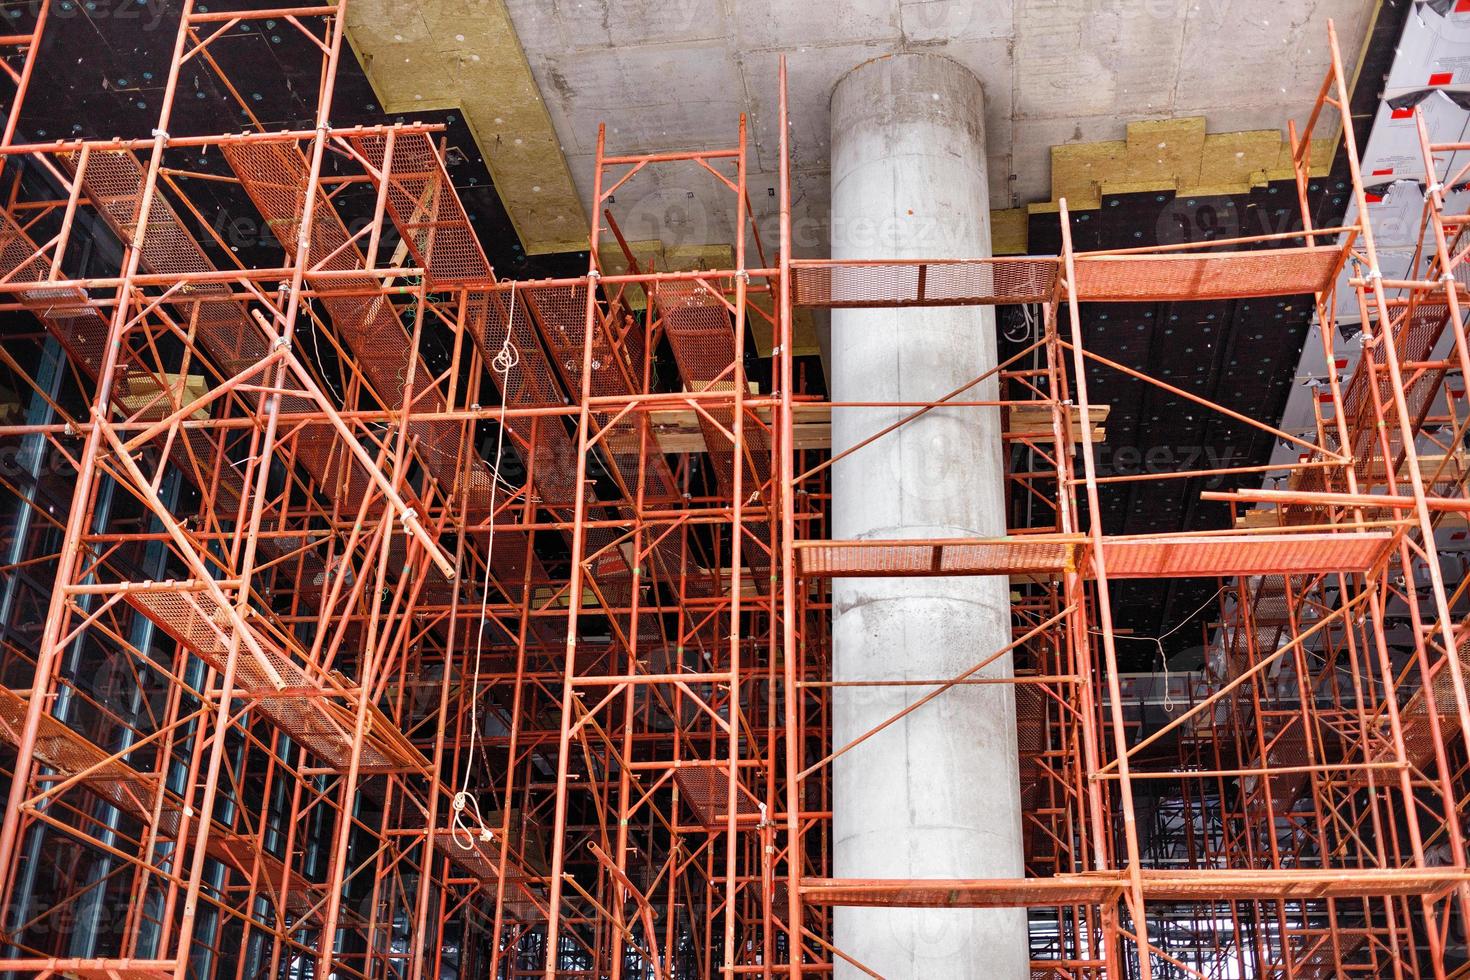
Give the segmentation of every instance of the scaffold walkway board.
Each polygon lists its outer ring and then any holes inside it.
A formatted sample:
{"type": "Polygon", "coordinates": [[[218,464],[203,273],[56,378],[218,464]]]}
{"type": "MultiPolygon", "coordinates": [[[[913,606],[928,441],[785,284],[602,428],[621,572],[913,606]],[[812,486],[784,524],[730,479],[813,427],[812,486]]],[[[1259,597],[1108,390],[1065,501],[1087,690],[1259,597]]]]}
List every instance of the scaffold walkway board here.
{"type": "MultiPolygon", "coordinates": [[[[41,715],[34,756],[52,768],[58,776],[74,781],[145,825],[153,824],[156,811],[159,834],[168,839],[178,839],[185,802],[168,790],[160,794],[161,776],[135,769],[48,714],[41,715]]],[[[299,915],[310,911],[320,896],[320,886],[287,869],[280,859],[258,847],[252,839],[234,834],[221,824],[213,824],[207,846],[209,855],[249,878],[253,868],[258,870],[274,895],[286,894],[286,909],[299,915]]],[[[17,692],[0,687],[0,741],[16,746],[28,702],[17,692]]]]}
{"type": "Polygon", "coordinates": [[[1384,558],[1394,538],[1389,532],[1342,533],[1302,533],[1275,534],[1181,535],[1104,540],[1104,554],[1107,578],[1198,577],[1233,577],[1295,574],[1321,571],[1368,572],[1384,558]]]}
{"type": "MultiPolygon", "coordinates": [[[[48,713],[39,716],[37,735],[32,752],[36,760],[49,766],[62,778],[75,781],[120,810],[147,824],[154,822],[154,803],[162,782],[160,774],[139,771],[120,758],[107,752],[48,713]]],[[[19,747],[28,707],[28,699],[20,692],[0,687],[0,742],[19,747]]],[[[170,837],[177,833],[182,810],[180,801],[166,794],[156,816],[160,833],[170,837]]]]}
{"type": "MultiPolygon", "coordinates": [[[[1075,257],[1077,299],[1082,302],[1193,301],[1309,294],[1327,291],[1346,257],[1345,247],[1330,245],[1201,253],[1080,254],[1075,257]]],[[[792,262],[792,293],[794,306],[820,308],[886,308],[1043,303],[1052,299],[1060,270],[1058,258],[1029,256],[942,260],[799,260],[792,262]]]]}
{"type": "Polygon", "coordinates": [[[883,308],[1044,303],[1053,297],[1059,265],[1055,257],[1001,257],[952,260],[857,260],[799,260],[792,262],[792,294],[794,306],[822,308],[883,308]]]}
{"type": "MultiPolygon", "coordinates": [[[[1214,869],[1195,871],[1144,870],[1140,875],[1144,900],[1152,902],[1291,900],[1443,894],[1470,880],[1470,873],[1449,868],[1418,869],[1266,870],[1214,869]]],[[[1051,878],[946,880],[803,879],[800,889],[804,903],[814,906],[972,908],[1028,907],[1099,904],[1118,900],[1131,887],[1126,870],[1055,876],[1051,878]]]]}
{"type": "Polygon", "coordinates": [[[208,849],[210,856],[233,869],[247,881],[256,875],[265,886],[261,892],[284,902],[284,908],[296,915],[301,916],[312,912],[323,897],[323,888],[290,868],[277,857],[259,846],[252,837],[227,832],[221,827],[211,834],[208,849]]]}
{"type": "MultiPolygon", "coordinates": [[[[449,859],[456,867],[478,881],[495,895],[499,883],[502,848],[497,840],[486,841],[466,830],[443,826],[431,832],[431,843],[438,854],[449,859]]],[[[505,887],[503,893],[503,907],[507,915],[528,922],[546,914],[545,897],[532,888],[541,877],[515,856],[513,847],[506,857],[505,887]]]]}
{"type": "Polygon", "coordinates": [[[1075,258],[1077,299],[1082,302],[1135,302],[1200,301],[1323,293],[1329,288],[1347,254],[1343,247],[1333,245],[1204,253],[1079,255],[1075,258]]]}
{"type": "Polygon", "coordinates": [[[103,978],[107,980],[151,980],[155,978],[172,978],[175,974],[177,960],[153,960],[137,958],[92,959],[78,958],[21,958],[6,961],[7,971],[41,976],[56,975],[74,978],[103,978]]]}
{"type": "MultiPolygon", "coordinates": [[[[1387,532],[1340,533],[1302,533],[1271,534],[1183,535],[1104,539],[1103,554],[1108,578],[1230,577],[1295,574],[1318,571],[1369,572],[1386,556],[1394,536],[1387,532]]],[[[1080,560],[1092,550],[1085,537],[1061,535],[1023,535],[1004,538],[820,541],[796,542],[798,574],[810,578],[906,577],[1053,574],[1080,568],[1095,577],[1096,564],[1080,560]]]]}
{"type": "MultiPolygon", "coordinates": [[[[456,864],[459,868],[482,882],[492,884],[499,880],[502,849],[497,840],[484,840],[467,830],[457,830],[451,827],[442,827],[432,832],[432,843],[436,850],[456,864]]],[[[508,882],[532,880],[533,876],[513,857],[506,855],[506,878],[508,882]]]]}
{"type": "Polygon", "coordinates": [[[1037,535],[987,539],[806,541],[795,543],[799,575],[812,578],[841,577],[1003,575],[1045,574],[1076,567],[1078,552],[1087,540],[1081,536],[1037,535]]]}

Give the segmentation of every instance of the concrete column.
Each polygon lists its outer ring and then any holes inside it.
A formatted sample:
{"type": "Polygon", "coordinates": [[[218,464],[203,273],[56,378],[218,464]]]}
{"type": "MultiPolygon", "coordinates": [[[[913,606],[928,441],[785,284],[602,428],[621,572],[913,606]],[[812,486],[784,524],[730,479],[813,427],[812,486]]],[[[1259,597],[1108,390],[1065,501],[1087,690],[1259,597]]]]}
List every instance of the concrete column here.
{"type": "MultiPolygon", "coordinates": [[[[1015,878],[1024,874],[1013,690],[1001,684],[956,687],[835,761],[833,788],[835,875],[858,878],[1015,878]]],[[[838,259],[977,257],[991,254],[982,85],[965,67],[937,55],[903,54],[867,61],[840,80],[832,96],[832,255],[838,259]]],[[[1000,411],[994,408],[938,409],[838,463],[833,473],[832,537],[841,539],[948,538],[1005,534],[1000,411]]],[[[1005,577],[853,579],[834,583],[833,670],[836,680],[948,678],[974,665],[1010,641],[1009,586],[1005,577]]],[[[897,310],[838,310],[832,315],[832,381],[835,400],[922,400],[939,398],[997,363],[994,310],[971,307],[897,310]]],[[[1029,976],[1025,910],[838,909],[837,946],[891,980],[1022,980],[1029,976]]],[[[834,688],[834,741],[839,747],[918,699],[928,688],[834,688]]],[[[849,447],[913,409],[837,409],[833,421],[833,451],[849,447]]],[[[999,385],[992,379],[972,389],[970,400],[996,399],[999,385]]],[[[992,676],[1011,674],[1010,656],[986,671],[992,676]]],[[[837,978],[862,975],[839,961],[837,978]]]]}

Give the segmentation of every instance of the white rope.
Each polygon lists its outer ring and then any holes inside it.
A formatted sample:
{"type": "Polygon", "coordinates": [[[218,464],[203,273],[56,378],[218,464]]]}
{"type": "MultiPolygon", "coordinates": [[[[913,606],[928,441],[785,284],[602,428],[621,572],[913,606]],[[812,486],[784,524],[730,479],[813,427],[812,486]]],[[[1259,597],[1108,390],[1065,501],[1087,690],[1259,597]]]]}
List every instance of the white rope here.
{"type": "Polygon", "coordinates": [[[490,842],[494,836],[483,820],[476,797],[471,790],[475,749],[481,738],[478,719],[479,687],[495,531],[494,519],[496,490],[502,481],[499,471],[502,459],[509,371],[520,363],[519,351],[512,342],[516,304],[517,284],[513,282],[510,293],[510,305],[505,336],[500,350],[491,361],[491,367],[502,376],[502,395],[498,421],[497,442],[492,470],[493,478],[490,493],[490,517],[480,609],[479,625],[476,640],[470,711],[470,738],[460,790],[455,793],[452,804],[452,839],[462,850],[473,850],[476,840],[490,842]],[[473,827],[467,819],[467,813],[472,819],[473,827]]]}

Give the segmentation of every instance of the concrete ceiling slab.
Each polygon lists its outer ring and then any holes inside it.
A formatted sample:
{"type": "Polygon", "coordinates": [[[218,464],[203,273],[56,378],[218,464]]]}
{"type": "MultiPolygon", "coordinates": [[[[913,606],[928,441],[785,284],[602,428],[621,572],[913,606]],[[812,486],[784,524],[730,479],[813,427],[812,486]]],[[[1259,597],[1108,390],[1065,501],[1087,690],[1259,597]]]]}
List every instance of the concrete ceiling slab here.
{"type": "Polygon", "coordinates": [[[736,49],[745,51],[783,48],[797,42],[805,46],[820,46],[861,42],[876,45],[901,43],[902,37],[898,5],[894,0],[846,0],[842,3],[794,2],[787,0],[742,0],[732,5],[735,29],[731,42],[736,49]]]}
{"type": "Polygon", "coordinates": [[[1121,117],[1163,114],[1171,112],[1174,75],[1184,55],[1184,36],[1190,0],[1153,0],[1143,3],[1057,3],[1052,0],[1018,0],[1016,35],[1014,114],[1018,121],[1109,115],[1121,117]]]}
{"type": "MultiPolygon", "coordinates": [[[[730,147],[740,111],[749,114],[752,172],[776,170],[776,65],[780,55],[788,57],[791,102],[791,142],[798,203],[808,227],[825,221],[831,89],[844,73],[865,60],[896,51],[921,50],[952,56],[975,72],[986,88],[992,204],[997,210],[1051,199],[1051,147],[1061,144],[1125,139],[1128,122],[1204,115],[1209,133],[1280,128],[1309,105],[1327,65],[1326,22],[1335,19],[1350,74],[1377,0],[1317,0],[1299,5],[1267,0],[853,0],[837,4],[784,0],[504,0],[583,202],[591,196],[591,164],[598,122],[606,122],[610,152],[730,147]]],[[[649,211],[665,211],[677,201],[695,202],[707,213],[698,221],[663,221],[671,245],[686,243],[690,227],[728,233],[728,190],[710,179],[703,188],[674,181],[647,203],[649,211]]],[[[752,198],[758,212],[771,211],[757,190],[752,198]]],[[[822,240],[800,251],[820,255],[827,247],[822,240]]]]}
{"type": "Polygon", "coordinates": [[[899,23],[903,37],[911,44],[942,44],[983,39],[1007,39],[1013,37],[1014,23],[1013,0],[899,0],[899,23]]]}
{"type": "MultiPolygon", "coordinates": [[[[594,153],[599,123],[607,123],[609,152],[643,152],[679,146],[711,147],[731,143],[737,130],[739,114],[747,105],[735,54],[722,42],[703,40],[680,45],[678,49],[687,63],[680,68],[677,84],[658,84],[669,77],[670,52],[664,45],[604,46],[530,55],[533,69],[543,81],[543,92],[567,153],[594,153]]],[[[582,179],[590,178],[590,171],[576,175],[582,179]]]]}
{"type": "MultiPolygon", "coordinates": [[[[1232,110],[1272,111],[1297,118],[1306,111],[1331,62],[1326,32],[1329,19],[1336,25],[1349,82],[1376,5],[1353,0],[1324,0],[1301,4],[1230,0],[1192,0],[1199,7],[1185,23],[1185,50],[1196,54],[1179,62],[1173,107],[1178,114],[1211,113],[1232,110]],[[1228,57],[1210,57],[1208,53],[1219,50],[1223,41],[1228,41],[1228,57]]],[[[1255,117],[1258,126],[1265,118],[1255,117]]]]}

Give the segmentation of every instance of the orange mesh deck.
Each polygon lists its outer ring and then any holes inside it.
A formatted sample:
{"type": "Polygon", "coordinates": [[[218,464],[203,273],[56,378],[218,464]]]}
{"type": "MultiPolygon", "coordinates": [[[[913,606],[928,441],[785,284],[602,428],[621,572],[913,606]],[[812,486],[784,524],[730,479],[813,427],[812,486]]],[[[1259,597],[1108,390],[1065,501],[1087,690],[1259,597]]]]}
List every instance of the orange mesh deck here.
{"type": "MultiPolygon", "coordinates": [[[[145,591],[129,591],[125,597],[127,602],[153,622],[157,627],[219,672],[223,672],[228,653],[229,640],[234,628],[226,610],[207,592],[170,591],[162,588],[145,591]]],[[[270,666],[287,686],[295,687],[310,686],[305,673],[289,655],[257,629],[251,635],[265,654],[270,666]]],[[[274,689],[275,684],[252,650],[242,642],[236,661],[235,687],[244,690],[274,689]]]]}
{"type": "MultiPolygon", "coordinates": [[[[1434,726],[1430,716],[1436,716],[1441,736],[1447,741],[1461,728],[1453,676],[1447,663],[1433,675],[1430,687],[1431,696],[1427,698],[1424,688],[1417,689],[1400,710],[1400,723],[1407,762],[1422,770],[1432,764],[1435,754],[1434,726]]],[[[1382,743],[1374,755],[1375,761],[1392,761],[1395,757],[1389,721],[1385,713],[1378,721],[1382,743]]],[[[1470,642],[1464,642],[1456,649],[1463,675],[1470,676],[1470,642]]],[[[1377,782],[1381,786],[1393,778],[1391,773],[1378,773],[1377,782]]],[[[1366,775],[1350,781],[1353,785],[1367,785],[1366,775]]]]}
{"type": "Polygon", "coordinates": [[[263,892],[278,900],[285,891],[285,909],[298,915],[306,914],[322,897],[323,889],[287,867],[281,860],[268,852],[258,848],[252,838],[220,831],[211,835],[207,847],[209,855],[247,878],[255,871],[264,882],[263,892]]]}
{"type": "MultiPolygon", "coordinates": [[[[413,362],[410,340],[396,306],[375,294],[381,283],[367,272],[329,281],[308,273],[307,280],[324,292],[321,303],[379,399],[390,409],[404,406],[410,366],[414,370],[413,408],[424,413],[442,413],[448,406],[433,373],[421,356],[413,362]]],[[[225,144],[220,150],[244,189],[293,260],[298,259],[297,246],[309,175],[308,161],[295,143],[225,144]]],[[[309,243],[313,271],[352,272],[365,269],[366,260],[324,189],[317,187],[309,243]]],[[[460,487],[459,450],[462,428],[459,422],[429,421],[409,424],[410,436],[418,440],[418,452],[426,470],[437,478],[441,487],[451,491],[460,487]]],[[[484,461],[473,455],[462,478],[468,481],[468,502],[476,512],[488,509],[493,476],[484,461]]],[[[367,485],[358,467],[352,467],[348,501],[357,501],[367,485]]]]}
{"type": "Polygon", "coordinates": [[[962,907],[973,908],[1039,907],[1081,904],[1097,904],[1116,900],[1122,893],[1126,879],[1121,873],[1101,873],[1094,875],[1073,875],[1050,878],[953,880],[914,880],[900,881],[845,879],[803,879],[800,889],[804,902],[816,906],[940,908],[962,907]]]}
{"type": "MultiPolygon", "coordinates": [[[[274,682],[251,650],[242,643],[236,659],[235,690],[268,693],[257,702],[257,712],[331,767],[343,772],[349,767],[355,720],[357,695],[322,688],[297,661],[305,658],[301,651],[289,652],[258,629],[252,634],[290,693],[276,695],[274,682]]],[[[162,631],[218,671],[223,672],[233,625],[208,593],[157,591],[127,592],[127,601],[154,622],[162,631]]],[[[427,765],[421,754],[375,705],[369,705],[368,725],[358,766],[365,772],[426,771],[427,765]]]]}
{"type": "Polygon", "coordinates": [[[1294,958],[1294,973],[1302,980],[1316,980],[1343,975],[1338,967],[1348,964],[1351,958],[1368,944],[1368,937],[1364,931],[1338,927],[1333,931],[1292,929],[1286,935],[1302,942],[1304,947],[1294,958]]]}
{"type": "MultiPolygon", "coordinates": [[[[431,834],[433,847],[462,871],[493,889],[498,885],[501,850],[497,842],[487,842],[476,839],[467,842],[462,832],[457,842],[449,828],[440,828],[431,834]]],[[[507,856],[503,907],[506,915],[530,922],[545,915],[545,906],[530,889],[536,878],[511,854],[507,856]]]]}
{"type": "Polygon", "coordinates": [[[828,308],[886,308],[919,306],[997,305],[1045,302],[1052,297],[1059,267],[1056,258],[1003,257],[946,261],[843,261],[831,260],[797,261],[792,264],[792,302],[797,306],[828,308]]]}
{"type": "MultiPolygon", "coordinates": [[[[452,282],[493,278],[493,272],[459,198],[453,187],[429,132],[396,131],[388,169],[387,211],[429,281],[452,282]]],[[[387,149],[387,133],[348,134],[347,140],[377,170],[381,170],[387,149]]]]}
{"type": "MultiPolygon", "coordinates": [[[[1049,744],[1046,713],[1046,695],[1035,684],[1018,684],[1013,687],[1020,772],[1020,787],[1023,810],[1029,813],[1037,808],[1045,796],[1043,782],[1047,777],[1041,762],[1049,744]]],[[[1028,841],[1028,857],[1034,849],[1035,841],[1028,841]]]]}
{"type": "MultiPolygon", "coordinates": [[[[460,831],[457,841],[453,831],[448,827],[435,830],[432,835],[434,847],[463,870],[482,881],[492,883],[499,879],[499,870],[502,851],[498,841],[484,841],[460,831]]],[[[512,855],[506,855],[506,877],[508,882],[518,880],[530,880],[529,876],[512,855]]]]}
{"type": "MultiPolygon", "coordinates": [[[[1141,879],[1146,902],[1204,902],[1291,899],[1295,900],[1444,893],[1470,878],[1470,874],[1450,868],[1426,869],[1365,869],[1283,870],[1209,869],[1194,871],[1143,870],[1141,879]]],[[[923,907],[1032,907],[1105,903],[1121,897],[1128,885],[1127,871],[1106,871],[1057,876],[1053,878],[929,880],[802,879],[802,898],[811,905],[923,907]]]]}
{"type": "MultiPolygon", "coordinates": [[[[80,784],[120,810],[147,824],[151,822],[155,801],[163,780],[158,774],[141,772],[118,760],[50,715],[42,714],[34,757],[66,778],[85,773],[80,784]]],[[[267,852],[259,852],[258,871],[278,896],[283,882],[290,880],[286,909],[301,914],[309,910],[321,896],[319,889],[267,852]]],[[[247,878],[258,850],[252,838],[237,836],[218,823],[213,825],[207,847],[209,855],[247,878]]],[[[0,688],[0,739],[16,745],[28,703],[11,690],[0,688]]],[[[165,790],[159,808],[158,831],[163,838],[178,839],[183,803],[177,796],[165,790]]]]}
{"type": "MultiPolygon", "coordinates": [[[[386,212],[429,282],[481,284],[465,294],[465,328],[489,363],[508,339],[519,352],[520,362],[510,373],[489,372],[508,408],[551,407],[563,405],[562,393],[555,388],[553,371],[536,337],[536,326],[522,296],[512,306],[509,293],[484,289],[495,281],[494,272],[429,134],[398,131],[389,155],[386,133],[367,133],[347,137],[353,148],[378,171],[387,170],[386,212]]],[[[518,439],[537,491],[545,503],[571,503],[575,496],[575,446],[561,419],[547,417],[538,421],[518,416],[506,421],[506,426],[518,439]]],[[[524,535],[504,531],[491,560],[502,584],[522,581],[521,555],[525,555],[524,535]]],[[[477,456],[472,460],[468,496],[472,510],[488,509],[492,493],[491,473],[477,456]]],[[[444,464],[455,460],[446,443],[459,435],[457,427],[433,422],[426,428],[441,443],[428,450],[444,464]]],[[[533,584],[551,581],[539,559],[532,554],[530,573],[533,584]]],[[[345,233],[331,229],[333,248],[345,243],[345,233]]],[[[420,395],[419,408],[439,397],[437,390],[420,395]]],[[[579,318],[584,307],[575,296],[571,300],[579,318]]],[[[302,177],[299,159],[289,164],[302,177]]],[[[631,573],[627,573],[625,592],[631,591],[631,573]]],[[[348,253],[361,257],[354,245],[348,253]]]]}
{"type": "MultiPolygon", "coordinates": [[[[1294,574],[1321,571],[1367,572],[1384,557],[1393,536],[1386,532],[1346,534],[1314,533],[1246,535],[1172,535],[1153,538],[1105,539],[1103,547],[1109,579],[1160,577],[1224,577],[1294,574]]],[[[798,574],[805,577],[847,577],[1009,575],[1056,573],[1077,566],[1079,553],[1087,541],[1079,536],[1019,536],[993,539],[951,539],[808,541],[796,543],[798,574]]]]}
{"type": "MultiPolygon", "coordinates": [[[[86,774],[80,781],[83,786],[117,808],[146,823],[152,823],[155,798],[161,788],[161,778],[158,774],[141,772],[120,759],[109,759],[110,754],[48,713],[41,714],[33,757],[68,778],[86,774]]],[[[11,690],[0,687],[0,738],[12,745],[18,745],[29,702],[11,690]]],[[[159,832],[167,837],[177,835],[181,809],[176,799],[166,795],[159,812],[159,832]]]]}
{"type": "MultiPolygon", "coordinates": [[[[685,280],[660,283],[653,296],[663,318],[665,333],[686,388],[690,392],[733,391],[735,386],[724,375],[736,358],[734,322],[724,302],[703,283],[685,280]]],[[[735,414],[733,402],[717,403],[705,402],[709,417],[697,412],[697,419],[721,495],[734,494],[735,445],[721,430],[734,432],[735,414]]],[[[764,429],[748,419],[743,420],[742,498],[767,482],[770,476],[770,444],[764,429]]],[[[758,577],[765,577],[770,566],[766,554],[748,543],[743,545],[743,559],[758,577]]],[[[747,526],[753,538],[763,541],[771,539],[766,522],[752,522],[747,526]]]]}
{"type": "Polygon", "coordinates": [[[1079,255],[1075,258],[1077,299],[1086,302],[1144,302],[1194,301],[1307,294],[1328,290],[1346,253],[1336,245],[1198,254],[1079,255]]]}
{"type": "Polygon", "coordinates": [[[858,577],[1040,574],[1055,573],[1076,565],[1077,551],[1085,540],[1080,537],[1025,536],[994,539],[809,541],[796,543],[798,574],[805,577],[858,577]]]}
{"type": "MultiPolygon", "coordinates": [[[[345,773],[350,766],[357,707],[355,694],[344,696],[327,692],[310,692],[297,695],[261,698],[256,709],[280,730],[336,771],[345,773]]],[[[427,773],[430,767],[424,757],[375,704],[369,704],[367,720],[359,762],[359,771],[365,773],[414,772],[427,773]]]]}
{"type": "Polygon", "coordinates": [[[1386,553],[1393,536],[1386,532],[1340,534],[1318,533],[1241,535],[1174,535],[1157,538],[1105,540],[1103,547],[1108,578],[1112,579],[1163,577],[1226,577],[1293,574],[1317,571],[1368,572],[1386,553]]]}
{"type": "MultiPolygon", "coordinates": [[[[110,323],[97,308],[90,306],[87,294],[78,287],[59,286],[55,288],[44,287],[21,290],[16,298],[35,315],[64,348],[72,362],[95,381],[102,368],[110,323]]],[[[170,460],[199,485],[202,476],[218,474],[218,490],[229,502],[238,501],[243,491],[241,477],[233,467],[221,464],[216,447],[208,433],[197,429],[184,429],[169,446],[170,460]]],[[[43,280],[49,278],[49,266],[37,252],[39,247],[9,214],[0,214],[0,275],[19,282],[43,280]]],[[[118,405],[121,392],[137,379],[152,377],[123,365],[123,373],[114,389],[114,406],[118,405]]]]}
{"type": "Polygon", "coordinates": [[[97,978],[101,980],[170,980],[175,974],[177,960],[150,960],[134,958],[95,959],[39,958],[20,958],[6,961],[7,971],[47,976],[58,975],[70,978],[97,978]]]}
{"type": "MultiPolygon", "coordinates": [[[[727,828],[729,808],[728,771],[714,767],[685,768],[676,769],[673,777],[681,798],[695,814],[698,823],[707,829],[717,831],[727,828]]],[[[736,816],[738,825],[747,826],[758,820],[760,811],[756,801],[737,786],[736,816]]]]}

